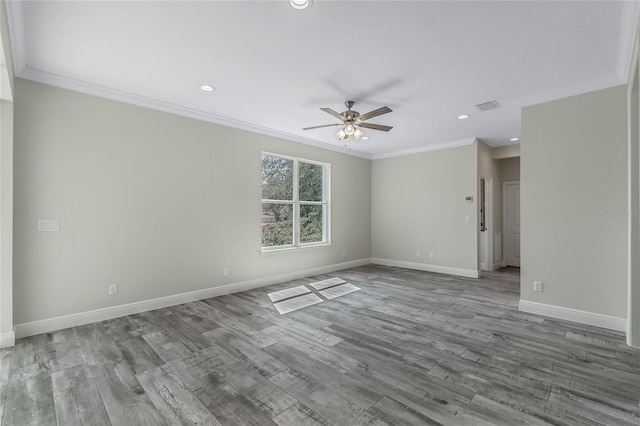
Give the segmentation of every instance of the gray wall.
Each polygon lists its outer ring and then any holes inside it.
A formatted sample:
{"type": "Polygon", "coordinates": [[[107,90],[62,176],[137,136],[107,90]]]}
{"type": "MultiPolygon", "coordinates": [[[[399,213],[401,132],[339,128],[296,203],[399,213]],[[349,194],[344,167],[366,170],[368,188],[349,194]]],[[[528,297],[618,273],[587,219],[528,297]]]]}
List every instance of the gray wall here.
{"type": "Polygon", "coordinates": [[[497,147],[492,148],[492,152],[494,159],[504,159],[518,157],[520,156],[520,144],[518,143],[516,144],[497,147]]]}
{"type": "Polygon", "coordinates": [[[626,85],[525,108],[522,113],[521,170],[521,215],[522,255],[521,300],[574,309],[620,318],[626,318],[627,288],[627,89],[626,85]],[[533,280],[544,281],[544,292],[533,293],[533,280]]]}
{"type": "MultiPolygon", "coordinates": [[[[640,211],[640,70],[639,65],[640,33],[636,33],[633,57],[630,68],[628,90],[628,151],[629,155],[628,170],[629,185],[628,202],[628,208],[630,212],[640,211]]],[[[628,228],[628,300],[627,343],[632,346],[640,348],[640,215],[629,215],[628,228]]]]}
{"type": "Polygon", "coordinates": [[[498,162],[500,169],[501,178],[502,182],[520,181],[520,157],[512,157],[514,158],[499,159],[498,162]]]}
{"type": "MultiPolygon", "coordinates": [[[[4,71],[8,74],[10,89],[13,93],[14,81],[14,65],[9,34],[8,19],[5,0],[0,0],[0,42],[2,46],[2,51],[4,55],[5,65],[4,71]]],[[[6,99],[7,95],[3,93],[1,97],[6,99]]]]}
{"type": "Polygon", "coordinates": [[[191,119],[22,80],[16,78],[15,127],[15,246],[14,321],[18,324],[260,278],[370,258],[371,164],[369,160],[191,119]],[[333,244],[329,247],[263,254],[260,250],[260,180],[262,150],[331,163],[333,244]],[[60,219],[61,232],[37,232],[38,219],[60,219]],[[119,295],[107,297],[107,285],[118,283],[119,295]],[[223,277],[223,267],[229,268],[229,277],[223,277]]]}
{"type": "Polygon", "coordinates": [[[13,90],[14,80],[13,65],[8,31],[6,7],[5,1],[0,1],[0,41],[3,66],[0,72],[0,224],[0,347],[9,346],[14,344],[13,321],[13,268],[12,264],[13,252],[13,107],[13,90]]]}
{"type": "Polygon", "coordinates": [[[478,264],[477,235],[478,226],[477,205],[477,143],[465,146],[398,157],[374,160],[372,168],[372,258],[412,263],[416,266],[435,266],[477,272],[478,264]],[[473,203],[465,203],[465,196],[474,196],[473,203]],[[429,258],[429,252],[434,252],[434,258],[429,258]],[[422,256],[416,257],[416,251],[420,251],[422,256]],[[468,215],[469,222],[464,221],[468,215]]]}

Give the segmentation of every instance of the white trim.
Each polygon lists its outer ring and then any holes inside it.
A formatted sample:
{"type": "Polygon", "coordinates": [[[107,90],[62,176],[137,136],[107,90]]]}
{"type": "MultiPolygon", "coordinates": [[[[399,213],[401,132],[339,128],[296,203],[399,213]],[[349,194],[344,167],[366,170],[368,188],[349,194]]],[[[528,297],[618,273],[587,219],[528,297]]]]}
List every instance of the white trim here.
{"type": "Polygon", "coordinates": [[[615,317],[553,305],[549,305],[525,300],[519,300],[519,310],[523,312],[531,313],[575,322],[604,328],[624,332],[627,326],[627,320],[624,318],[615,317]]]}
{"type": "MultiPolygon", "coordinates": [[[[480,262],[480,270],[489,270],[493,271],[495,269],[489,269],[490,264],[492,268],[494,264],[494,237],[495,233],[493,229],[494,225],[493,216],[493,177],[487,176],[479,176],[478,182],[477,207],[479,219],[481,218],[480,210],[481,208],[481,180],[485,180],[485,224],[486,244],[484,244],[484,250],[486,250],[487,257],[486,262],[480,262]]],[[[482,256],[483,249],[482,238],[483,232],[479,225],[479,220],[478,221],[478,243],[479,247],[478,254],[480,259],[482,256]]]]}
{"type": "Polygon", "coordinates": [[[603,80],[600,82],[591,81],[574,85],[570,85],[564,86],[553,93],[551,93],[544,91],[539,92],[529,97],[520,99],[516,101],[520,106],[521,109],[539,104],[574,96],[591,92],[608,89],[625,84],[627,82],[618,75],[617,71],[608,76],[604,76],[603,80]]]}
{"type": "Polygon", "coordinates": [[[492,267],[492,271],[495,271],[505,266],[504,260],[500,259],[502,260],[496,261],[498,262],[493,263],[492,267]]]}
{"type": "Polygon", "coordinates": [[[504,181],[503,183],[502,194],[503,198],[502,203],[503,217],[502,215],[503,222],[502,226],[503,230],[502,235],[502,267],[506,267],[508,260],[508,256],[506,244],[507,242],[507,232],[508,228],[507,219],[507,186],[516,184],[520,185],[521,181],[504,181]]]}
{"type": "MultiPolygon", "coordinates": [[[[627,119],[628,147],[627,164],[628,210],[632,212],[635,207],[633,203],[634,191],[638,191],[637,182],[633,181],[635,168],[639,167],[638,159],[633,156],[639,142],[638,135],[634,135],[634,130],[638,123],[637,108],[632,108],[634,100],[638,102],[638,83],[636,79],[640,79],[638,68],[640,41],[636,32],[632,58],[628,78],[628,94],[627,105],[628,115],[627,119]]],[[[640,309],[634,302],[636,292],[640,292],[640,285],[638,285],[638,278],[632,273],[636,254],[633,249],[635,240],[638,236],[632,233],[634,222],[639,225],[638,218],[628,214],[627,231],[627,315],[626,341],[628,345],[634,347],[640,347],[640,309]]]]}
{"type": "Polygon", "coordinates": [[[475,270],[458,268],[436,265],[394,260],[377,258],[372,258],[371,263],[380,265],[404,268],[424,271],[440,273],[459,276],[473,278],[479,278],[479,271],[475,270]]]}
{"type": "Polygon", "coordinates": [[[129,104],[148,108],[194,119],[282,139],[361,158],[371,159],[371,155],[361,152],[348,149],[343,146],[322,142],[253,124],[163,101],[105,87],[33,69],[27,68],[15,73],[17,77],[65,89],[129,104]]]}
{"type": "Polygon", "coordinates": [[[285,253],[289,252],[292,253],[297,252],[301,250],[307,250],[325,248],[329,248],[333,247],[334,243],[306,243],[308,244],[297,246],[291,245],[283,246],[279,246],[267,247],[261,248],[260,253],[264,255],[264,254],[285,253]]]}
{"type": "Polygon", "coordinates": [[[225,285],[143,301],[62,316],[16,325],[14,329],[16,338],[20,338],[54,331],[72,327],[152,310],[208,298],[244,291],[278,283],[370,264],[372,260],[368,258],[303,270],[225,285]]]}
{"type": "Polygon", "coordinates": [[[11,332],[0,333],[0,349],[3,348],[10,347],[15,345],[15,334],[12,330],[11,332]]]}
{"type": "MultiPolygon", "coordinates": [[[[327,246],[331,246],[331,187],[330,183],[331,179],[331,164],[323,162],[273,153],[264,150],[261,155],[262,161],[261,167],[264,167],[264,157],[273,157],[288,160],[293,162],[292,200],[265,199],[261,198],[261,206],[265,204],[290,204],[292,207],[293,219],[293,243],[284,245],[261,247],[261,252],[280,251],[286,251],[327,246]],[[305,201],[300,199],[299,189],[300,181],[300,163],[311,164],[322,168],[322,201],[305,201]],[[323,213],[322,222],[322,241],[306,243],[301,242],[301,207],[306,205],[321,206],[323,213]]],[[[261,214],[265,211],[261,208],[261,214]]]]}
{"type": "Polygon", "coordinates": [[[438,150],[464,146],[471,145],[478,139],[474,137],[475,138],[469,138],[447,142],[431,145],[421,147],[412,149],[397,151],[386,152],[381,154],[375,154],[370,157],[373,160],[409,155],[438,150]]]}
{"type": "Polygon", "coordinates": [[[9,32],[14,69],[14,75],[16,76],[26,68],[26,53],[24,31],[24,16],[23,1],[5,1],[9,32]]]}
{"type": "Polygon", "coordinates": [[[622,7],[622,16],[620,30],[620,36],[618,45],[617,60],[617,73],[623,81],[628,81],[631,75],[630,68],[634,54],[634,44],[636,40],[638,20],[640,12],[640,8],[637,1],[624,1],[622,7]],[[633,53],[629,57],[629,52],[633,53]]]}

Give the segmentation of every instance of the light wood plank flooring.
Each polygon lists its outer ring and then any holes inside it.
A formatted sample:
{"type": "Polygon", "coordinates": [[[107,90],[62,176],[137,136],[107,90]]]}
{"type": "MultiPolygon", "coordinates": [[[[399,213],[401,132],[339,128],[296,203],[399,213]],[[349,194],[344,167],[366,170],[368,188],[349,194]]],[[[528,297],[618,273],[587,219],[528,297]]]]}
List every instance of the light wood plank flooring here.
{"type": "Polygon", "coordinates": [[[577,425],[640,425],[640,352],[627,347],[621,333],[518,312],[519,275],[516,269],[498,271],[478,280],[371,265],[339,272],[45,334],[19,340],[14,348],[0,350],[0,415],[3,425],[294,425],[513,425],[536,424],[577,425]],[[359,291],[282,316],[276,311],[266,294],[332,277],[337,276],[360,287],[359,291]]]}

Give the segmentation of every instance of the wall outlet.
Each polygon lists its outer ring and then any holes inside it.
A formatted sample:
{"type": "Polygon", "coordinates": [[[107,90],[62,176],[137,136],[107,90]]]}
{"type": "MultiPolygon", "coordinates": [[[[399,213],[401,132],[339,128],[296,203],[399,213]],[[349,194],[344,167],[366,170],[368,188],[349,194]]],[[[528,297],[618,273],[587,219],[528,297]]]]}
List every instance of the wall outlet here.
{"type": "Polygon", "coordinates": [[[347,253],[347,251],[345,250],[342,251],[342,256],[345,257],[346,257],[347,253]]]}
{"type": "Polygon", "coordinates": [[[110,284],[108,287],[108,295],[111,296],[116,295],[118,292],[118,285],[116,284],[110,284]]]}
{"type": "Polygon", "coordinates": [[[39,220],[38,223],[38,231],[41,232],[57,232],[61,229],[60,228],[59,220],[39,220]]]}
{"type": "Polygon", "coordinates": [[[225,276],[225,277],[229,275],[229,272],[227,267],[223,268],[223,276],[225,276]]]}
{"type": "Polygon", "coordinates": [[[429,252],[429,256],[430,258],[434,258],[434,252],[429,252]]]}
{"type": "Polygon", "coordinates": [[[465,216],[465,223],[469,223],[470,221],[470,216],[465,216]]]}
{"type": "Polygon", "coordinates": [[[539,281],[534,281],[533,286],[534,292],[542,292],[543,290],[543,282],[539,281]]]}
{"type": "Polygon", "coordinates": [[[420,251],[416,251],[416,257],[420,257],[421,256],[421,252],[420,251]]]}

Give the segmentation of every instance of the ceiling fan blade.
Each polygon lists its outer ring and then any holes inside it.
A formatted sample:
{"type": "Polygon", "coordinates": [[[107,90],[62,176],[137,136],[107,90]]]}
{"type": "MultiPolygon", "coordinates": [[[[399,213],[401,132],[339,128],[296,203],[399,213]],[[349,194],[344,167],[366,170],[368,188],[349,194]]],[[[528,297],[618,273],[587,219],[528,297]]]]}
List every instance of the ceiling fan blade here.
{"type": "Polygon", "coordinates": [[[392,111],[389,107],[385,106],[383,107],[382,107],[364,114],[361,114],[358,118],[362,121],[381,115],[392,112],[392,111]]]}
{"type": "Polygon", "coordinates": [[[337,123],[335,124],[331,124],[315,126],[311,127],[304,128],[301,130],[308,130],[315,129],[319,128],[337,126],[341,126],[345,124],[343,123],[337,123]]]}
{"type": "Polygon", "coordinates": [[[341,120],[342,122],[345,119],[341,114],[330,108],[319,108],[323,111],[341,120]]]}
{"type": "Polygon", "coordinates": [[[368,123],[358,123],[357,126],[370,129],[378,130],[388,132],[394,127],[390,126],[383,125],[368,123]]]}

